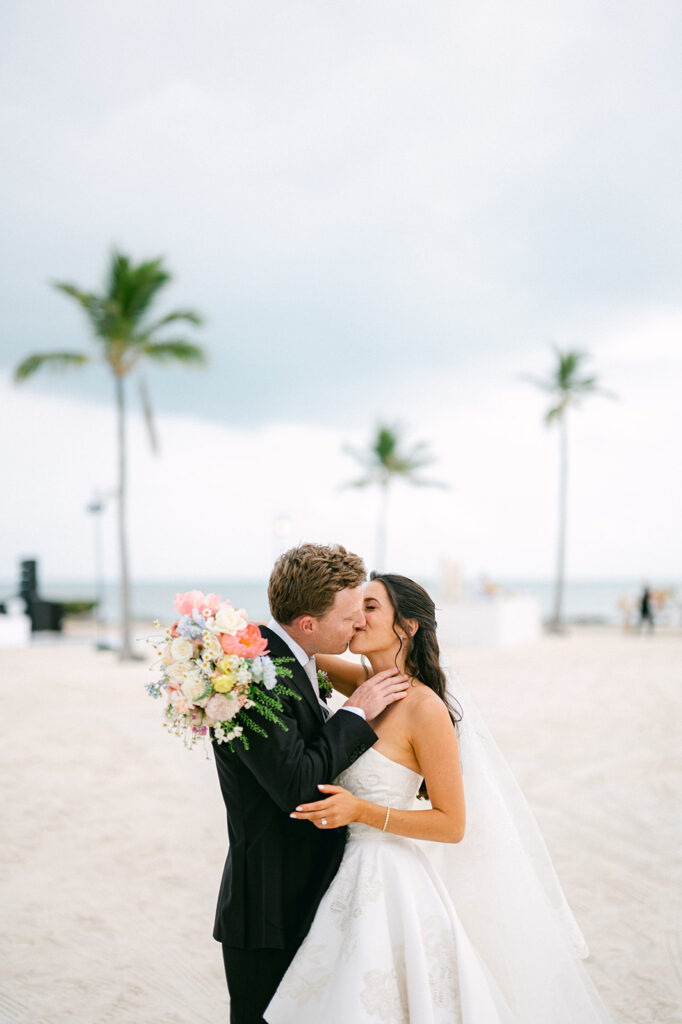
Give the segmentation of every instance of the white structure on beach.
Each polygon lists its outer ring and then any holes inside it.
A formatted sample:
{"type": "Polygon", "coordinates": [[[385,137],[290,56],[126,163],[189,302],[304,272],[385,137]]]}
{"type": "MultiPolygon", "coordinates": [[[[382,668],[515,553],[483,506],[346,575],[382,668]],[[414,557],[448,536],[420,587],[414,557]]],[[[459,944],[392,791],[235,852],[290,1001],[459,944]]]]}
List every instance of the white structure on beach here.
{"type": "Polygon", "coordinates": [[[541,617],[539,605],[536,600],[528,596],[502,593],[496,584],[484,577],[480,580],[480,595],[475,598],[466,598],[461,563],[451,558],[441,559],[437,608],[438,636],[441,644],[495,647],[531,643],[539,637],[541,630],[541,617]]]}
{"type": "Polygon", "coordinates": [[[0,614],[0,648],[13,648],[26,646],[30,643],[31,627],[31,620],[25,612],[25,604],[22,598],[12,598],[6,602],[7,614],[0,614]]]}
{"type": "Polygon", "coordinates": [[[438,635],[441,644],[465,645],[488,647],[496,647],[532,643],[539,637],[541,630],[540,608],[533,598],[521,595],[497,595],[473,600],[442,603],[437,611],[438,635]]]}

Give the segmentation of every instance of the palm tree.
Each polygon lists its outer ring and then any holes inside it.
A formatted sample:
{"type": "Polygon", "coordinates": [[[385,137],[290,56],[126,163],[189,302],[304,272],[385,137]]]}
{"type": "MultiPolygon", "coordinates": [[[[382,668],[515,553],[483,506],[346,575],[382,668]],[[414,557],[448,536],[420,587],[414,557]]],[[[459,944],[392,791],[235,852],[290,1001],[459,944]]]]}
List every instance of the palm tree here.
{"type": "MultiPolygon", "coordinates": [[[[111,258],[105,290],[101,294],[84,291],[72,284],[57,281],[53,286],[75,300],[84,310],[97,345],[95,355],[67,351],[33,354],[24,359],[15,370],[15,381],[22,382],[42,368],[61,369],[83,365],[95,359],[102,360],[113,376],[117,408],[118,453],[118,526],[120,561],[121,618],[122,634],[120,656],[124,661],[133,658],[130,639],[131,616],[130,607],[128,552],[126,523],[127,487],[126,445],[126,378],[144,362],[161,363],[177,362],[188,365],[202,365],[205,361],[205,353],[200,347],[183,337],[159,337],[159,332],[180,321],[198,326],[203,322],[197,312],[185,309],[173,311],[157,319],[150,319],[149,311],[158,293],[172,279],[161,258],[135,264],[125,255],[114,251],[111,258]]],[[[154,437],[149,404],[143,391],[146,418],[153,444],[154,437]]]]}
{"type": "Polygon", "coordinates": [[[593,375],[584,376],[582,367],[588,356],[580,351],[562,351],[555,347],[556,363],[549,375],[544,379],[528,376],[524,378],[552,396],[552,403],[544,418],[545,424],[549,426],[556,422],[559,428],[560,455],[559,466],[559,518],[553,612],[549,627],[556,632],[562,631],[562,614],[565,567],[568,465],[568,440],[567,421],[569,408],[578,406],[585,397],[596,394],[616,398],[613,394],[600,388],[597,377],[593,375]]]}
{"type": "Polygon", "coordinates": [[[346,483],[344,487],[364,488],[375,485],[379,487],[380,500],[377,520],[375,566],[378,571],[385,568],[388,504],[390,486],[394,480],[402,480],[415,486],[430,486],[443,487],[448,486],[437,481],[425,480],[417,475],[418,471],[433,463],[436,459],[427,453],[427,443],[423,441],[417,442],[407,448],[403,447],[402,429],[400,425],[379,424],[368,448],[361,451],[347,445],[344,450],[360,463],[364,471],[360,478],[346,483]]]}

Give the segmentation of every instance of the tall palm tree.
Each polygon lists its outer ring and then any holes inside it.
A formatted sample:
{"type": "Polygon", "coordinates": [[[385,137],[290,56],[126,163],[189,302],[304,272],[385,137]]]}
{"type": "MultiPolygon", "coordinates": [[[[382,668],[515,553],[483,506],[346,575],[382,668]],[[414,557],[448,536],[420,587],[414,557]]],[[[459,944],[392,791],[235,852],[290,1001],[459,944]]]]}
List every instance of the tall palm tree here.
{"type": "MultiPolygon", "coordinates": [[[[159,337],[159,333],[170,325],[182,322],[199,326],[203,320],[194,310],[180,309],[153,320],[149,315],[150,309],[159,292],[172,279],[161,258],[135,264],[125,255],[114,251],[111,257],[105,289],[102,293],[88,292],[68,283],[56,282],[53,286],[75,300],[84,310],[98,348],[94,356],[80,352],[62,351],[33,354],[24,359],[15,370],[15,381],[22,382],[42,368],[61,369],[85,365],[95,359],[103,362],[113,377],[117,409],[118,467],[118,527],[120,562],[121,620],[122,634],[120,656],[126,661],[133,657],[130,638],[131,621],[128,552],[126,521],[127,491],[126,438],[126,382],[132,371],[138,371],[143,362],[162,363],[175,362],[188,365],[202,365],[205,361],[205,353],[200,347],[183,337],[159,337]]],[[[149,405],[144,391],[145,413],[153,445],[154,436],[149,405]]]]}
{"type": "Polygon", "coordinates": [[[565,568],[568,467],[568,429],[567,424],[569,408],[579,406],[584,398],[596,394],[614,398],[613,394],[600,388],[596,375],[584,375],[583,364],[590,357],[581,351],[562,351],[555,347],[556,363],[547,378],[524,377],[552,397],[552,403],[544,418],[547,427],[557,422],[559,429],[560,456],[559,461],[559,515],[555,585],[552,617],[549,624],[550,629],[559,632],[563,629],[562,616],[565,568]]]}
{"type": "Polygon", "coordinates": [[[423,479],[417,475],[418,471],[436,461],[427,451],[428,445],[423,440],[403,448],[402,426],[398,425],[379,424],[367,449],[359,450],[347,445],[344,450],[360,463],[364,471],[360,478],[346,483],[344,487],[363,488],[378,485],[380,496],[376,535],[375,568],[382,571],[385,567],[388,505],[390,487],[395,480],[401,480],[414,486],[430,486],[443,487],[448,486],[437,481],[423,479]]]}

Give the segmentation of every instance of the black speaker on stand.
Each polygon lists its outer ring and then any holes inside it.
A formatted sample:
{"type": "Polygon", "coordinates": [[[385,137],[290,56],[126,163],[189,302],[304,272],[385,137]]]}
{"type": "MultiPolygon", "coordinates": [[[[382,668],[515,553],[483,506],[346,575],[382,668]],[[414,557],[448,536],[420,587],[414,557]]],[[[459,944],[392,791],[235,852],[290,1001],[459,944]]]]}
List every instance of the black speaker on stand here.
{"type": "Polygon", "coordinates": [[[26,605],[26,611],[30,618],[33,632],[44,631],[62,631],[63,609],[61,604],[44,600],[38,596],[37,568],[37,560],[23,560],[20,564],[20,585],[19,592],[26,605]]]}

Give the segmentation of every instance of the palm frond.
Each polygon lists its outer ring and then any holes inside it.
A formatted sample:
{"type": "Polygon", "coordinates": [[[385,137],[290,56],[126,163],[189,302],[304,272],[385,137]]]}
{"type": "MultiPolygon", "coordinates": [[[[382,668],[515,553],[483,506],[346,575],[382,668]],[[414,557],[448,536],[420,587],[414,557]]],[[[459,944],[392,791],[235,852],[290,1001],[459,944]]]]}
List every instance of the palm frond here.
{"type": "Polygon", "coordinates": [[[534,375],[525,373],[520,375],[520,379],[527,383],[531,383],[538,388],[548,393],[553,393],[557,387],[554,378],[540,378],[534,375]]]}
{"type": "Polygon", "coordinates": [[[373,452],[367,452],[345,443],[341,449],[347,454],[353,458],[368,470],[374,467],[376,460],[373,452]]]}
{"type": "Polygon", "coordinates": [[[106,292],[109,298],[118,302],[120,301],[120,297],[125,288],[125,283],[129,275],[130,267],[130,261],[127,256],[114,250],[111,255],[108,273],[106,292]]]}
{"type": "Polygon", "coordinates": [[[83,291],[73,284],[66,282],[52,282],[53,287],[75,300],[84,310],[89,320],[95,334],[99,337],[107,337],[107,314],[110,313],[106,301],[95,293],[83,291]]]}
{"type": "Polygon", "coordinates": [[[161,328],[169,324],[181,321],[191,323],[197,326],[201,326],[204,321],[200,314],[192,310],[177,310],[166,315],[145,328],[145,334],[149,336],[161,328]]]}
{"type": "Polygon", "coordinates": [[[400,439],[400,428],[396,425],[382,425],[380,424],[373,444],[372,449],[379,463],[386,465],[398,448],[400,439]]]}
{"type": "Polygon", "coordinates": [[[165,341],[158,341],[145,340],[139,347],[139,354],[157,362],[169,362],[176,361],[188,365],[204,365],[207,360],[204,350],[199,346],[184,339],[173,339],[165,341]]]}
{"type": "Polygon", "coordinates": [[[53,352],[51,353],[34,354],[24,359],[17,367],[14,372],[14,378],[17,383],[26,379],[44,367],[56,370],[64,370],[77,365],[82,365],[90,361],[89,356],[80,353],[62,352],[53,352]]]}
{"type": "Polygon", "coordinates": [[[114,251],[111,260],[107,292],[108,299],[117,306],[121,317],[132,327],[139,323],[159,290],[172,279],[164,267],[162,257],[135,265],[123,254],[114,251]]]}
{"type": "Polygon", "coordinates": [[[548,425],[561,418],[564,413],[566,408],[566,402],[561,402],[560,404],[550,409],[545,416],[545,424],[548,425]]]}
{"type": "Polygon", "coordinates": [[[404,456],[402,461],[405,470],[411,470],[420,469],[433,464],[437,461],[436,457],[426,450],[426,442],[414,447],[414,448],[404,456]]]}
{"type": "Polygon", "coordinates": [[[582,376],[580,371],[584,362],[588,357],[586,353],[576,350],[562,350],[553,344],[556,361],[553,371],[548,377],[542,379],[525,374],[522,378],[554,397],[555,403],[545,414],[545,423],[549,425],[561,417],[570,406],[578,406],[584,397],[594,394],[600,394],[608,397],[615,398],[614,394],[601,388],[596,375],[582,376]]]}
{"type": "Polygon", "coordinates": [[[361,478],[342,485],[349,487],[364,487],[375,484],[388,488],[393,479],[402,479],[410,483],[415,482],[419,486],[432,486],[433,484],[416,477],[415,473],[436,461],[428,450],[428,443],[424,441],[416,441],[407,449],[401,448],[403,429],[400,424],[392,424],[380,423],[368,447],[362,451],[347,444],[343,450],[361,464],[365,472],[361,478]]]}
{"type": "Polygon", "coordinates": [[[85,292],[78,288],[74,285],[66,282],[52,282],[54,287],[78,301],[81,306],[87,308],[92,297],[91,293],[85,292]]]}

